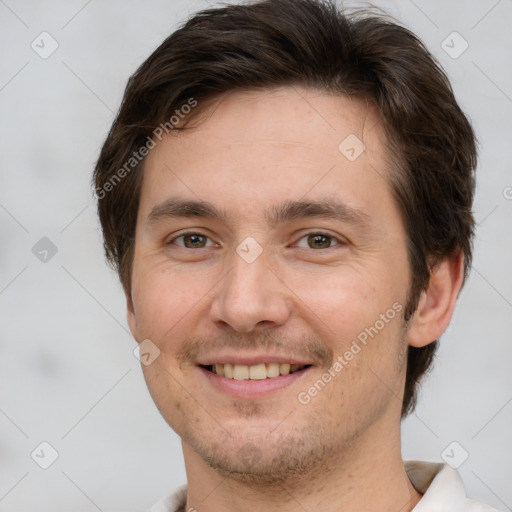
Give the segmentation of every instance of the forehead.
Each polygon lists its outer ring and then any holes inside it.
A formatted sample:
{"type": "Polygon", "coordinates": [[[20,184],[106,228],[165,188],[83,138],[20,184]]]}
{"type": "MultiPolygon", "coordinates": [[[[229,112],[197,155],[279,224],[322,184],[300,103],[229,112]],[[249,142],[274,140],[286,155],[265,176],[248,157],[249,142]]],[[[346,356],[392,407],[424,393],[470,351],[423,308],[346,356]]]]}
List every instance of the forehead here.
{"type": "Polygon", "coordinates": [[[349,203],[357,188],[360,195],[375,194],[387,185],[384,179],[387,163],[383,134],[376,109],[372,103],[363,99],[295,86],[289,86],[267,90],[253,90],[233,91],[209,101],[207,105],[198,104],[198,110],[187,124],[185,130],[172,132],[163,138],[146,158],[140,209],[164,200],[171,195],[195,196],[199,198],[211,197],[213,190],[226,206],[240,198],[252,196],[255,203],[267,200],[276,202],[284,196],[296,199],[315,192],[332,195],[333,190],[344,190],[345,198],[349,203]]]}
{"type": "Polygon", "coordinates": [[[339,150],[339,145],[348,135],[353,134],[369,143],[369,149],[373,152],[377,149],[382,135],[379,115],[373,102],[360,97],[337,94],[301,86],[286,86],[270,89],[252,89],[232,91],[198,104],[195,111],[191,112],[190,122],[185,118],[187,130],[183,132],[175,131],[170,138],[187,136],[188,140],[203,146],[212,143],[246,144],[263,143],[270,145],[300,145],[306,149],[316,145],[333,150],[339,150]]]}

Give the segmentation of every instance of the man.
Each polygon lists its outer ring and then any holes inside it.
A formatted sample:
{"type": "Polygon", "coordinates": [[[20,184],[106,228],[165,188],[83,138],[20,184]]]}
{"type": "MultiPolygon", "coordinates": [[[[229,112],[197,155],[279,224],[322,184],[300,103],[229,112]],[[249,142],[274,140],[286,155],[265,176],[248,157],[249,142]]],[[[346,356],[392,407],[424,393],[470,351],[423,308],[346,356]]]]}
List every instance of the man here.
{"type": "Polygon", "coordinates": [[[448,324],[471,261],[472,215],[476,154],[473,130],[457,104],[445,75],[416,36],[387,18],[360,13],[345,17],[333,4],[315,0],[270,0],[200,12],[161,44],[130,79],[121,108],[104,145],[95,170],[95,185],[107,256],[118,271],[126,294],[129,326],[141,349],[144,375],[153,398],[163,417],[182,439],[188,484],[157,504],[151,511],[317,510],[334,511],[483,511],[491,508],[466,499],[459,475],[447,465],[403,462],[400,451],[400,420],[414,409],[418,383],[431,364],[438,340],[448,324]]]}

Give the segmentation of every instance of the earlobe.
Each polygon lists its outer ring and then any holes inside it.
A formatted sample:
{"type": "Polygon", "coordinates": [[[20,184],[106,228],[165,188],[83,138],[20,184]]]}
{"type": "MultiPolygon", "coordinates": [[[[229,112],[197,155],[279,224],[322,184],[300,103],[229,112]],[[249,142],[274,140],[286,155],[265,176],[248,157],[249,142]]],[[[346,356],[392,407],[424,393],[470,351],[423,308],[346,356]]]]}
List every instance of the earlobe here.
{"type": "Polygon", "coordinates": [[[463,282],[464,272],[464,256],[460,250],[458,253],[441,261],[432,269],[428,286],[421,294],[417,309],[410,322],[408,332],[408,344],[418,348],[425,346],[439,338],[448,326],[452,316],[457,298],[463,282]]]}

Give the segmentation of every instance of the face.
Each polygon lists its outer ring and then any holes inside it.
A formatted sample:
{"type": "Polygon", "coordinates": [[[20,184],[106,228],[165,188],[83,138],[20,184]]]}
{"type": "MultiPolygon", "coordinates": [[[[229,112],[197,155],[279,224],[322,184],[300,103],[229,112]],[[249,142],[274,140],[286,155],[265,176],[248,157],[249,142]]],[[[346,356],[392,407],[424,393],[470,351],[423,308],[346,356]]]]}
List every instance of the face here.
{"type": "Polygon", "coordinates": [[[146,158],[136,231],[131,298],[128,302],[129,325],[137,341],[150,340],[161,352],[152,364],[143,367],[149,390],[164,418],[183,440],[185,455],[196,456],[220,473],[242,479],[277,480],[308,470],[332,457],[347,453],[399,423],[404,380],[406,347],[402,318],[410,284],[405,229],[387,181],[387,159],[377,114],[366,102],[309,89],[288,88],[230,93],[220,98],[191,129],[170,134],[146,158]]]}

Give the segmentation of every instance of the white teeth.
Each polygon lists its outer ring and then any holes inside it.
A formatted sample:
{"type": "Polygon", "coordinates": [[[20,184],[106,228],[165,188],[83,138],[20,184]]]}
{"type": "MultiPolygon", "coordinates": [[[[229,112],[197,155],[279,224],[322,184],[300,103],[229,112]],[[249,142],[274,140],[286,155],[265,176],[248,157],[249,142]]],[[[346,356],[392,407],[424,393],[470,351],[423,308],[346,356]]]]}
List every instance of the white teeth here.
{"type": "Polygon", "coordinates": [[[280,373],[279,368],[280,365],[277,363],[271,363],[266,365],[266,370],[268,379],[269,378],[278,377],[280,373]]]}
{"type": "Polygon", "coordinates": [[[226,364],[224,365],[218,365],[220,366],[224,366],[224,376],[228,378],[232,378],[234,377],[233,372],[233,365],[231,364],[226,364]]]}
{"type": "Polygon", "coordinates": [[[225,363],[227,364],[216,364],[211,366],[211,371],[220,376],[237,380],[263,380],[267,378],[274,378],[282,375],[286,375],[303,369],[305,365],[292,364],[286,363],[278,364],[280,363],[262,363],[251,366],[225,363]]]}
{"type": "Polygon", "coordinates": [[[263,362],[262,364],[255,365],[249,367],[249,378],[252,380],[262,380],[267,378],[267,375],[266,366],[263,362]]]}
{"type": "Polygon", "coordinates": [[[245,380],[249,379],[249,367],[244,365],[234,365],[233,374],[233,378],[236,380],[245,380]]]}
{"type": "Polygon", "coordinates": [[[280,374],[282,375],[286,375],[290,373],[291,364],[285,363],[284,364],[280,364],[280,374]]]}

